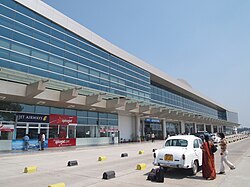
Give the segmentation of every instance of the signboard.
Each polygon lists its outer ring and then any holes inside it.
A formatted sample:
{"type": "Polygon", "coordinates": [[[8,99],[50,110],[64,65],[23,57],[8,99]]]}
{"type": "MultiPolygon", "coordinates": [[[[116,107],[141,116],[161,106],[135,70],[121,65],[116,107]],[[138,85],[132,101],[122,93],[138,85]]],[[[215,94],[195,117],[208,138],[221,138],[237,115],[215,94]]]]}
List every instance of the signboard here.
{"type": "Polygon", "coordinates": [[[13,132],[14,130],[14,125],[10,125],[0,124],[0,131],[5,132],[13,132]]]}
{"type": "Polygon", "coordinates": [[[153,123],[160,123],[160,119],[154,119],[148,118],[144,120],[146,121],[144,122],[153,123]]]}
{"type": "Polygon", "coordinates": [[[66,125],[72,124],[76,125],[77,123],[77,116],[60,115],[57,114],[50,114],[49,119],[50,119],[49,122],[51,124],[59,125],[63,125],[68,126],[66,125]]]}
{"type": "Polygon", "coordinates": [[[49,139],[48,142],[48,147],[59,147],[72,146],[76,146],[76,138],[66,138],[68,139],[64,138],[60,138],[58,139],[49,139]]]}
{"type": "Polygon", "coordinates": [[[99,132],[105,133],[106,132],[118,132],[118,129],[116,128],[111,128],[107,129],[105,128],[101,128],[100,127],[99,132]]]}
{"type": "Polygon", "coordinates": [[[29,122],[44,123],[49,123],[49,117],[48,115],[34,114],[19,113],[17,114],[16,115],[17,122],[29,122]]]}

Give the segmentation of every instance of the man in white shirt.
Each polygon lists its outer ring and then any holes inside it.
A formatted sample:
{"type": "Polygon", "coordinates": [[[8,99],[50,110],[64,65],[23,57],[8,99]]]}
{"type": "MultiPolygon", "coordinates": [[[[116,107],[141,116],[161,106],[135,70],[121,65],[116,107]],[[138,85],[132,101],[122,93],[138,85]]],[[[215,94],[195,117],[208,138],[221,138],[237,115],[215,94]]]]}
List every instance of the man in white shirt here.
{"type": "Polygon", "coordinates": [[[41,139],[41,150],[44,150],[45,138],[45,134],[43,132],[41,139]]]}

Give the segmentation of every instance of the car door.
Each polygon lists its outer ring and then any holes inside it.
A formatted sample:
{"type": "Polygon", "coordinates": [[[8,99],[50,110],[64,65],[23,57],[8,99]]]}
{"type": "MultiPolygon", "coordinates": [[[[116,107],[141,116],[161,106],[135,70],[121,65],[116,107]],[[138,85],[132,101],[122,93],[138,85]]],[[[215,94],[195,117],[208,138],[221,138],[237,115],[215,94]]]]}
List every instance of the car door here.
{"type": "Polygon", "coordinates": [[[193,145],[194,150],[195,154],[199,161],[199,165],[202,165],[202,151],[200,147],[202,143],[203,142],[198,140],[200,139],[195,139],[193,145]]]}

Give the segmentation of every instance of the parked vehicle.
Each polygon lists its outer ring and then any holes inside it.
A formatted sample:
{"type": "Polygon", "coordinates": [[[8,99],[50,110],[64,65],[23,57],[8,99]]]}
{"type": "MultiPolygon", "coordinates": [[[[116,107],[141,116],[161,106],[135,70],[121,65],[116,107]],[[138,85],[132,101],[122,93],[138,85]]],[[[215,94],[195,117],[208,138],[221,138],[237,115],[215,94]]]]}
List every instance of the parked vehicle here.
{"type": "Polygon", "coordinates": [[[202,139],[203,142],[205,138],[205,135],[209,136],[211,139],[211,136],[209,132],[205,131],[198,131],[198,132],[194,134],[196,136],[202,139]]]}
{"type": "Polygon", "coordinates": [[[193,135],[180,135],[176,136],[172,136],[167,139],[164,144],[164,148],[155,150],[154,155],[154,160],[153,164],[167,169],[168,168],[180,168],[189,169],[191,173],[191,174],[195,175],[198,172],[199,168],[202,164],[202,151],[200,147],[202,145],[202,141],[200,138],[193,135]]]}

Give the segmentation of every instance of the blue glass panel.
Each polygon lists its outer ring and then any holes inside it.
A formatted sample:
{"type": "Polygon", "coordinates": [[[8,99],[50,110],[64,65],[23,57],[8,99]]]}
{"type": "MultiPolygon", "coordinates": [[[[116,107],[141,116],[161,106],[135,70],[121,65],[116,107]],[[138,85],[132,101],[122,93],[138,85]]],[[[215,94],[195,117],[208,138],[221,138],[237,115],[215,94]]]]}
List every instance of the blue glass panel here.
{"type": "Polygon", "coordinates": [[[43,24],[36,21],[33,22],[33,27],[48,34],[50,33],[50,28],[43,24]]]}
{"type": "Polygon", "coordinates": [[[29,65],[30,63],[30,57],[29,57],[19,54],[12,52],[10,52],[10,59],[16,62],[20,62],[20,63],[29,65]]]}
{"type": "Polygon", "coordinates": [[[33,113],[35,112],[35,106],[33,105],[20,104],[23,109],[22,108],[22,112],[33,113]]]}
{"type": "Polygon", "coordinates": [[[77,115],[76,110],[72,109],[65,109],[65,113],[63,114],[71,116],[76,116],[77,115]]]}
{"type": "Polygon", "coordinates": [[[33,40],[29,37],[25,36],[21,34],[19,34],[15,32],[13,32],[13,38],[15,41],[19,41],[20,42],[28,45],[32,45],[33,41],[32,43],[33,40]]]}
{"type": "Polygon", "coordinates": [[[48,69],[48,63],[45,62],[34,58],[31,58],[31,63],[30,63],[32,66],[44,69],[48,69]]]}
{"type": "Polygon", "coordinates": [[[29,73],[36,75],[43,76],[44,77],[48,77],[48,72],[46,71],[40,70],[42,69],[38,69],[31,67],[29,69],[29,73]]]}
{"type": "Polygon", "coordinates": [[[64,109],[60,108],[51,107],[51,112],[50,110],[51,114],[64,114],[64,109]]]}
{"type": "Polygon", "coordinates": [[[36,114],[37,113],[44,114],[50,114],[50,107],[44,106],[36,106],[35,109],[36,114]]]}
{"type": "Polygon", "coordinates": [[[1,26],[0,25],[1,35],[7,37],[7,38],[11,38],[12,34],[12,32],[8,29],[4,28],[1,26]]]}
{"type": "Polygon", "coordinates": [[[87,117],[88,115],[87,111],[77,111],[77,116],[80,117],[87,117]]]}
{"type": "Polygon", "coordinates": [[[64,40],[64,34],[61,33],[53,29],[51,29],[51,35],[52,35],[59,39],[64,40]]]}
{"type": "Polygon", "coordinates": [[[27,25],[32,26],[33,22],[34,21],[29,18],[18,13],[17,12],[15,19],[20,22],[23,23],[25,23],[27,25]]]}
{"type": "Polygon", "coordinates": [[[53,72],[57,72],[58,73],[63,74],[63,67],[52,64],[49,64],[49,70],[53,72]]]}
{"type": "Polygon", "coordinates": [[[14,29],[15,25],[14,21],[11,20],[2,16],[0,16],[0,24],[6,26],[6,27],[14,29]]]}
{"type": "Polygon", "coordinates": [[[15,9],[16,5],[16,3],[12,0],[1,0],[1,2],[0,3],[12,8],[15,9]]]}
{"type": "Polygon", "coordinates": [[[34,37],[45,42],[49,43],[50,41],[50,39],[48,35],[42,33],[37,31],[33,31],[33,37],[34,37]]]}
{"type": "Polygon", "coordinates": [[[4,49],[0,48],[0,58],[10,59],[9,58],[9,51],[4,49]]]}
{"type": "Polygon", "coordinates": [[[35,17],[35,13],[31,10],[23,6],[18,4],[16,7],[16,9],[17,11],[22,13],[30,17],[34,18],[35,17]]]}
{"type": "MultiPolygon", "coordinates": [[[[0,6],[0,13],[8,17],[13,18],[15,17],[15,12],[3,6],[0,6]]],[[[2,2],[3,1],[0,2],[1,4],[2,2]]]]}

